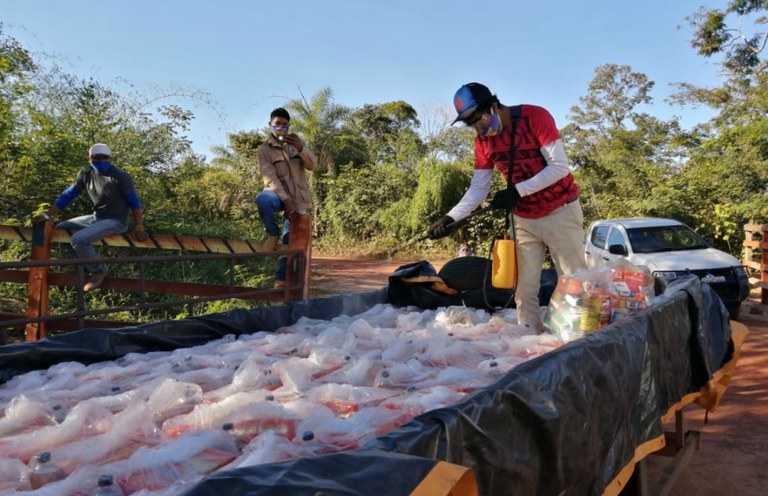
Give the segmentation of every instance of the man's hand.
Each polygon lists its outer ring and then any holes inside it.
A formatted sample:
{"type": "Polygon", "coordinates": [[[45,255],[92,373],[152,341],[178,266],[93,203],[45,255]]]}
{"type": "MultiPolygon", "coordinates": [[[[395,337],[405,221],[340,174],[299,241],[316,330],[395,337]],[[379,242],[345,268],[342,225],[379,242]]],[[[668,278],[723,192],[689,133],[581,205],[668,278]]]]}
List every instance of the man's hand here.
{"type": "Polygon", "coordinates": [[[427,232],[428,237],[431,239],[438,239],[446,236],[450,233],[450,229],[447,228],[447,226],[453,223],[454,219],[451,217],[446,215],[439,219],[430,226],[427,232]]]}
{"type": "Polygon", "coordinates": [[[282,201],[284,206],[285,215],[290,218],[292,216],[296,213],[297,213],[297,210],[292,200],[287,199],[282,201]]]}
{"type": "Polygon", "coordinates": [[[301,139],[295,134],[289,134],[285,136],[285,142],[290,145],[297,149],[298,152],[301,152],[303,149],[303,143],[301,139]]]}
{"type": "Polygon", "coordinates": [[[491,201],[490,206],[495,209],[512,210],[520,199],[520,195],[514,185],[509,188],[497,192],[491,201]]]}
{"type": "Polygon", "coordinates": [[[46,212],[45,213],[39,214],[33,217],[32,220],[33,225],[36,225],[47,221],[51,219],[51,215],[46,212]]]}
{"type": "Polygon", "coordinates": [[[148,234],[144,231],[143,227],[141,228],[137,228],[134,230],[133,237],[138,241],[144,241],[148,239],[148,234]]]}

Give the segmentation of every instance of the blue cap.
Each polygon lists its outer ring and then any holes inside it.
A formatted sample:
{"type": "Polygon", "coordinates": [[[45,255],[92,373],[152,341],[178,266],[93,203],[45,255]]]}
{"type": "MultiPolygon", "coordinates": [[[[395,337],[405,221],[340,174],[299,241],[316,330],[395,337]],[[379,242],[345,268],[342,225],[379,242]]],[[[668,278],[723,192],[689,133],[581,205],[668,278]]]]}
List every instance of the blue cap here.
{"type": "Polygon", "coordinates": [[[479,108],[483,107],[492,101],[494,97],[486,86],[479,83],[467,83],[459,88],[455,94],[454,99],[454,105],[458,115],[452,123],[453,124],[459,121],[464,121],[469,117],[479,108]]]}

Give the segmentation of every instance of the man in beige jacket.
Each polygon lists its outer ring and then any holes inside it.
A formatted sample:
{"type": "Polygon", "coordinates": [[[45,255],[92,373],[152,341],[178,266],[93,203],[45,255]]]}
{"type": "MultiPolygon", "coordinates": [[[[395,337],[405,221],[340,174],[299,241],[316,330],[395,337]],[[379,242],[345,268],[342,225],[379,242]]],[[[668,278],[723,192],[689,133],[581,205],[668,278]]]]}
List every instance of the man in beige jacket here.
{"type": "MultiPolygon", "coordinates": [[[[270,115],[270,131],[267,141],[258,147],[258,163],[265,189],[256,196],[256,202],[260,217],[268,236],[263,248],[266,252],[276,250],[279,239],[284,244],[288,243],[290,219],[294,214],[306,214],[311,206],[311,195],[306,171],[315,170],[316,159],[305,143],[298,135],[289,133],[290,115],[284,108],[277,108],[270,115]],[[278,229],[277,216],[279,211],[284,211],[282,233],[278,229]]],[[[275,288],[285,287],[286,267],[286,257],[281,257],[279,263],[278,270],[275,279],[275,288]]]]}

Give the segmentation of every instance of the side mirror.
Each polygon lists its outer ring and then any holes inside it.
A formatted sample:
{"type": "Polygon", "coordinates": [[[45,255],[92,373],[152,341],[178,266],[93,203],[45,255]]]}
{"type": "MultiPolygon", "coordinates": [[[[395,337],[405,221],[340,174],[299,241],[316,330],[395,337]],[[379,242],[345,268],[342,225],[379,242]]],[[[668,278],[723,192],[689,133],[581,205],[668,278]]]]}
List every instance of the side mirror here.
{"type": "Polygon", "coordinates": [[[610,254],[625,256],[629,253],[628,252],[625,246],[620,244],[614,244],[609,246],[608,250],[610,254]]]}

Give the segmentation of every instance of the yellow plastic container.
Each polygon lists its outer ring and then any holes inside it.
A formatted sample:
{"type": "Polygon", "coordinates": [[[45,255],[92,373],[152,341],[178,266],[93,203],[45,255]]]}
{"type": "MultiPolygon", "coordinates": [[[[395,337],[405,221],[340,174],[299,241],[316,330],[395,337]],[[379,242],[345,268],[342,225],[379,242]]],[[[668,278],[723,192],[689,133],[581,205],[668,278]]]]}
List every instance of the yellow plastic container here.
{"type": "Polygon", "coordinates": [[[498,239],[494,241],[492,253],[492,286],[501,289],[515,289],[517,280],[516,253],[516,247],[515,240],[507,239],[498,239]]]}

